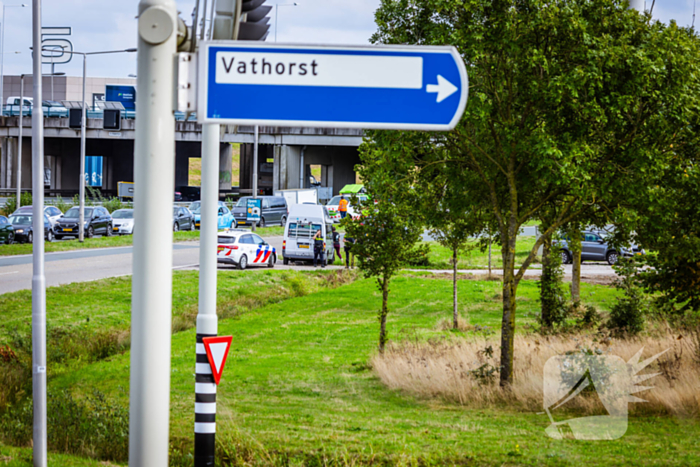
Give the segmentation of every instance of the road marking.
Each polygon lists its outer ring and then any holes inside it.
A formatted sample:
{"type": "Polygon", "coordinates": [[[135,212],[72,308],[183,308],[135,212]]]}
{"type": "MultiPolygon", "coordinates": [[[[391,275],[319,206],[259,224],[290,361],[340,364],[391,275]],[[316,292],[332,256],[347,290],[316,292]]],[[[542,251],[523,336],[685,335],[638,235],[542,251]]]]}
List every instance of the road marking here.
{"type": "Polygon", "coordinates": [[[15,274],[19,273],[19,271],[10,271],[12,272],[8,272],[0,273],[0,275],[15,274]]]}

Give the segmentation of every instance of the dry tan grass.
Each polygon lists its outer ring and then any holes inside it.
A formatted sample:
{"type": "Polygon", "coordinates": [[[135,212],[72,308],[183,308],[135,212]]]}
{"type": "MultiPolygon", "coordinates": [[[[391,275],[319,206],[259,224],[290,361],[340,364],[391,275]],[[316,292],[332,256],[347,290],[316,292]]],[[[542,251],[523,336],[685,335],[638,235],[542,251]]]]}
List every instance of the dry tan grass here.
{"type": "MultiPolygon", "coordinates": [[[[515,368],[514,383],[510,391],[499,388],[497,368],[500,356],[499,340],[495,337],[466,339],[425,343],[407,342],[390,345],[383,355],[374,356],[371,363],[376,375],[391,389],[402,390],[419,397],[438,398],[468,406],[500,405],[504,404],[526,410],[541,411],[543,402],[543,368],[549,358],[569,352],[581,352],[582,348],[622,357],[626,362],[644,346],[642,360],[670,349],[640,374],[661,373],[644,384],[655,388],[635,394],[649,402],[630,404],[631,412],[661,413],[692,417],[700,417],[700,363],[697,358],[698,352],[697,343],[688,335],[671,334],[669,330],[661,335],[627,339],[596,338],[592,336],[560,336],[518,335],[515,341],[515,368]]],[[[573,400],[572,409],[589,413],[597,406],[593,397],[580,397],[573,400]]]]}

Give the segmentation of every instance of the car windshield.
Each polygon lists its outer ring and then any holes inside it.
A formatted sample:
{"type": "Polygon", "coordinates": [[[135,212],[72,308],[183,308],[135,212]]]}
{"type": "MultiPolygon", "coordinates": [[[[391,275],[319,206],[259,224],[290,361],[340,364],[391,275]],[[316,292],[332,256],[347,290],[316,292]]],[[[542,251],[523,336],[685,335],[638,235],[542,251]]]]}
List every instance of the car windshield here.
{"type": "Polygon", "coordinates": [[[178,215],[179,209],[178,207],[174,207],[173,210],[173,215],[176,216],[178,215]]]}
{"type": "Polygon", "coordinates": [[[332,206],[339,205],[339,204],[341,197],[342,196],[334,196],[327,204],[327,205],[332,206]]]}
{"type": "MultiPolygon", "coordinates": [[[[72,207],[64,214],[64,218],[77,219],[79,218],[79,214],[80,210],[78,207],[72,207]]],[[[93,208],[84,208],[84,218],[89,219],[92,215],[93,208]]]]}
{"type": "Polygon", "coordinates": [[[236,207],[247,207],[247,200],[251,197],[242,197],[244,198],[240,198],[236,205],[236,207]]]}
{"type": "Polygon", "coordinates": [[[31,224],[32,222],[32,215],[12,215],[9,219],[10,223],[14,225],[22,225],[31,224]]]}
{"type": "Polygon", "coordinates": [[[118,210],[112,213],[112,217],[115,219],[133,219],[133,210],[118,210]]]}
{"type": "Polygon", "coordinates": [[[194,202],[190,204],[189,209],[191,212],[195,214],[200,214],[201,204],[200,202],[194,202]]]}

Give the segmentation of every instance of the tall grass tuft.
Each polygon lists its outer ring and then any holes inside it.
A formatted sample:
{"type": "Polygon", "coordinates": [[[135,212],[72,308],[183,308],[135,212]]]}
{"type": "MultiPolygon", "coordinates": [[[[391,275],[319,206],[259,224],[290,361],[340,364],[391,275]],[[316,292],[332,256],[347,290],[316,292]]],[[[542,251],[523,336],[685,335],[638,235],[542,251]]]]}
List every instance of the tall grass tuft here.
{"type": "MultiPolygon", "coordinates": [[[[375,355],[370,361],[375,373],[385,385],[392,389],[405,391],[418,397],[439,398],[465,406],[506,405],[524,410],[542,411],[543,368],[550,357],[590,349],[603,354],[619,356],[627,362],[640,348],[644,348],[643,358],[671,349],[641,373],[662,373],[644,384],[654,388],[635,395],[649,402],[630,405],[630,411],[669,414],[700,418],[700,363],[696,358],[696,347],[690,335],[680,337],[670,331],[663,335],[618,339],[604,338],[599,341],[593,336],[515,336],[515,374],[513,387],[504,390],[496,383],[480,376],[487,375],[490,368],[497,368],[500,351],[498,338],[473,337],[464,339],[434,342],[403,342],[389,346],[383,355],[375,355]]],[[[572,400],[574,409],[589,413],[597,407],[594,398],[580,397],[572,400]]]]}

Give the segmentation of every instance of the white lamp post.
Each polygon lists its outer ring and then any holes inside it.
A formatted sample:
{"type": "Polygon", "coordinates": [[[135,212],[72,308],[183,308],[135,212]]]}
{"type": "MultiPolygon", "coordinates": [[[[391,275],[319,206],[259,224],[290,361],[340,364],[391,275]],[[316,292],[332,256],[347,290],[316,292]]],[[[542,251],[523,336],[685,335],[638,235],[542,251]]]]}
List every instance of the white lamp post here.
{"type": "Polygon", "coordinates": [[[276,4],[275,7],[275,42],[277,42],[277,34],[278,14],[278,8],[281,6],[298,6],[298,2],[293,2],[295,3],[283,4],[276,4]]]}

